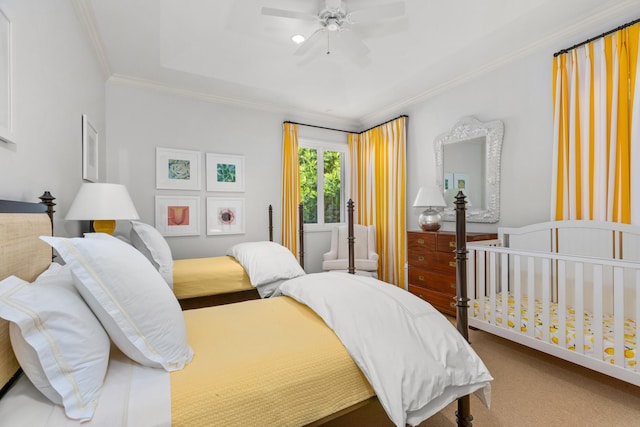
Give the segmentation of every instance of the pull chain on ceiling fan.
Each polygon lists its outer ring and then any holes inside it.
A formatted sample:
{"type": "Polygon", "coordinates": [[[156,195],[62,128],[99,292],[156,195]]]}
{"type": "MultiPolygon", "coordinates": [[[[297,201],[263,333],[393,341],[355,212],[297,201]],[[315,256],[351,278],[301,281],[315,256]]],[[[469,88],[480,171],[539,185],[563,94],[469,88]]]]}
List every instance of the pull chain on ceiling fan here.
{"type": "Polygon", "coordinates": [[[273,16],[308,21],[315,21],[320,25],[299,47],[294,54],[298,56],[304,55],[315,43],[322,33],[327,33],[327,54],[331,54],[330,45],[330,38],[332,34],[339,36],[345,48],[351,53],[357,56],[366,56],[370,50],[353,30],[358,24],[371,23],[382,20],[403,16],[405,12],[405,1],[398,1],[359,10],[349,11],[345,4],[342,0],[326,0],[324,8],[316,14],[305,12],[265,7],[261,11],[263,15],[273,16]]]}

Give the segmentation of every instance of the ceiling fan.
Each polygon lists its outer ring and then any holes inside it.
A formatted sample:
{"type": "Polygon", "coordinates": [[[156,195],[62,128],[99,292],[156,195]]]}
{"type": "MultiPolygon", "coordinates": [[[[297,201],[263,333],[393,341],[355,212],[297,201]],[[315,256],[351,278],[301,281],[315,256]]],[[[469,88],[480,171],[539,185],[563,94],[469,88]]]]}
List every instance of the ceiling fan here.
{"type": "Polygon", "coordinates": [[[346,1],[338,0],[326,0],[324,8],[315,14],[307,12],[265,7],[260,10],[263,15],[318,22],[319,26],[296,50],[294,54],[298,56],[304,55],[324,33],[327,37],[327,54],[330,53],[329,42],[331,35],[337,35],[343,43],[344,47],[357,56],[366,56],[370,51],[368,47],[352,29],[359,24],[373,23],[380,20],[399,17],[405,14],[405,1],[399,1],[351,11],[346,5],[346,1]]]}

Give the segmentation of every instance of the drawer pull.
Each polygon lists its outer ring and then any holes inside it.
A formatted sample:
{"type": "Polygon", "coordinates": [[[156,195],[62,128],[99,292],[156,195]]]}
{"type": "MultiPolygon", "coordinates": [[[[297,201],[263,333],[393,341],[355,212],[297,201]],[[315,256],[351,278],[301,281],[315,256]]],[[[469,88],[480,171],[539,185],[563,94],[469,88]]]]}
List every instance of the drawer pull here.
{"type": "Polygon", "coordinates": [[[450,307],[454,308],[456,307],[456,303],[455,302],[451,302],[450,305],[450,307]]]}
{"type": "Polygon", "coordinates": [[[424,277],[423,275],[419,275],[418,278],[419,281],[424,281],[424,277]]]}
{"type": "Polygon", "coordinates": [[[424,256],[418,256],[418,261],[423,262],[425,260],[424,256]]]}
{"type": "Polygon", "coordinates": [[[451,288],[455,289],[456,287],[456,283],[450,283],[450,288],[451,288]]]}
{"type": "Polygon", "coordinates": [[[456,265],[456,261],[450,261],[449,264],[450,267],[454,267],[455,269],[456,265]]]}
{"type": "Polygon", "coordinates": [[[424,300],[424,296],[420,294],[417,294],[418,297],[424,300]]]}
{"type": "Polygon", "coordinates": [[[419,244],[423,244],[425,243],[424,239],[419,238],[418,240],[417,240],[419,244]]]}
{"type": "Polygon", "coordinates": [[[450,241],[449,243],[449,247],[456,248],[456,242],[454,241],[450,241]]]}

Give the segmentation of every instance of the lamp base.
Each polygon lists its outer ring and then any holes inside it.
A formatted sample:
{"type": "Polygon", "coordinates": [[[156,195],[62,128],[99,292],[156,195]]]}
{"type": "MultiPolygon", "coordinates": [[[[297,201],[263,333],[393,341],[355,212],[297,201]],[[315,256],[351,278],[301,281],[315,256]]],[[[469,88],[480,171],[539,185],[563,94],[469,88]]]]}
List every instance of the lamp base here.
{"type": "Polygon", "coordinates": [[[100,232],[110,234],[112,235],[116,227],[116,220],[92,220],[92,227],[95,232],[100,232]]]}
{"type": "Polygon", "coordinates": [[[439,230],[441,226],[440,222],[441,216],[438,212],[432,209],[427,209],[421,213],[419,217],[418,222],[420,226],[423,231],[435,231],[439,230]]]}

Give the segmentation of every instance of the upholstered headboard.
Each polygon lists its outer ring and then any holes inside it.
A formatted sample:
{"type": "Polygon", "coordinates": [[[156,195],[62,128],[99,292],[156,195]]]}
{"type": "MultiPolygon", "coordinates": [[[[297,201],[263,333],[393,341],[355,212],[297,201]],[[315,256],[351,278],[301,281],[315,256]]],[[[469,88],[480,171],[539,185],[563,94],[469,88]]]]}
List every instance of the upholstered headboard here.
{"type": "MultiPolygon", "coordinates": [[[[52,258],[51,247],[39,239],[39,235],[52,235],[52,222],[44,204],[32,203],[0,201],[0,212],[16,212],[21,210],[28,213],[0,213],[0,280],[12,275],[18,276],[24,280],[32,281],[51,264],[52,258]]],[[[0,386],[4,387],[18,371],[18,364],[13,353],[10,343],[8,322],[0,318],[0,386]]]]}

